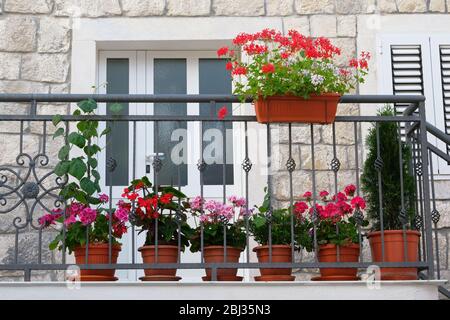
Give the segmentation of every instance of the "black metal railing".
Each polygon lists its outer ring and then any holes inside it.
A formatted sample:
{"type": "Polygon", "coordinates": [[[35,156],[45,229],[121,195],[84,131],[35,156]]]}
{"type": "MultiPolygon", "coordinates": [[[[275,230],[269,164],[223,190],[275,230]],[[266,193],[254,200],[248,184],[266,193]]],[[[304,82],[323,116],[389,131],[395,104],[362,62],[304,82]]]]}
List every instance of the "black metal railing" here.
{"type": "MultiPolygon", "coordinates": [[[[135,270],[150,268],[167,269],[200,269],[211,268],[214,281],[219,268],[255,269],[262,268],[367,268],[373,265],[396,268],[413,267],[419,269],[423,278],[431,279],[440,278],[439,242],[437,229],[440,215],[436,206],[435,183],[432,158],[438,157],[450,164],[450,156],[428,141],[429,134],[450,145],[450,137],[426,122],[423,96],[351,95],[341,97],[340,104],[372,104],[407,103],[411,106],[400,116],[373,116],[353,115],[337,116],[334,125],[302,125],[301,142],[294,141],[293,132],[298,129],[298,124],[257,124],[254,115],[230,115],[221,120],[223,131],[227,122],[241,127],[232,129],[244,135],[240,169],[234,160],[234,170],[241,170],[242,176],[242,196],[246,198],[247,210],[254,187],[248,184],[252,181],[258,155],[248,150],[258,144],[247,132],[251,125],[264,133],[266,144],[259,147],[265,152],[264,160],[272,159],[275,146],[273,132],[287,126],[287,155],[276,150],[277,156],[288,157],[282,168],[270,168],[271,162],[264,164],[266,172],[270,209],[285,204],[292,205],[298,198],[299,191],[295,177],[297,171],[308,171],[314,204],[318,197],[317,190],[321,171],[331,175],[332,189],[337,190],[343,179],[340,174],[344,159],[338,158],[339,138],[336,132],[337,126],[345,126],[345,136],[354,167],[345,169],[352,174],[351,182],[356,185],[358,195],[361,190],[360,176],[362,167],[366,123],[379,124],[385,122],[394,122],[406,127],[404,132],[397,132],[413,151],[412,165],[416,191],[414,228],[421,232],[420,259],[415,262],[374,262],[361,250],[360,262],[319,262],[316,255],[311,261],[296,262],[294,248],[294,229],[291,227],[293,263],[253,263],[248,247],[250,237],[247,224],[246,231],[247,250],[240,263],[205,263],[203,259],[203,242],[199,262],[183,262],[183,253],[179,252],[179,263],[168,263],[146,264],[137,262],[135,243],[135,226],[129,226],[132,230],[131,255],[128,261],[115,264],[95,264],[79,265],[83,269],[102,269],[135,270]],[[325,161],[316,153],[326,131],[331,137],[330,144],[332,156],[327,168],[316,168],[317,161],[325,161]],[[283,172],[287,174],[288,196],[277,199],[274,181],[283,172]],[[310,149],[307,153],[293,154],[301,146],[310,149]],[[310,156],[310,165],[302,167],[301,162],[310,156]]],[[[156,127],[163,123],[197,123],[199,127],[206,123],[219,123],[216,115],[205,116],[195,115],[174,116],[170,115],[148,115],[144,110],[149,103],[208,103],[214,111],[217,103],[240,103],[238,97],[223,95],[151,95],[11,94],[0,94],[0,103],[6,104],[21,103],[21,108],[29,108],[27,114],[0,114],[0,125],[16,124],[18,129],[13,133],[18,137],[18,144],[4,143],[2,155],[18,154],[13,163],[0,163],[0,209],[1,223],[11,225],[2,229],[12,238],[7,249],[8,255],[0,265],[0,272],[21,271],[26,282],[31,280],[32,271],[65,270],[72,265],[63,253],[59,262],[43,257],[49,242],[45,231],[36,222],[42,212],[50,212],[52,208],[44,201],[61,202],[58,192],[69,180],[54,175],[49,147],[51,142],[47,141],[51,127],[52,115],[39,114],[40,104],[76,103],[86,99],[92,99],[99,103],[135,103],[138,111],[133,115],[92,115],[89,119],[112,123],[126,122],[130,124],[132,140],[130,150],[132,155],[130,179],[135,179],[137,162],[137,152],[140,135],[137,131],[138,124],[151,123],[156,127]],[[26,259],[21,256],[21,237],[28,237],[32,232],[38,236],[32,243],[36,251],[26,259]],[[34,134],[39,142],[39,150],[34,154],[28,153],[24,144],[25,136],[34,134]]],[[[154,155],[152,161],[153,179],[157,184],[159,172],[168,159],[159,157],[158,143],[154,143],[154,155]]],[[[227,196],[227,163],[223,160],[221,171],[221,191],[211,196],[225,200],[227,196]]],[[[199,195],[203,196],[205,188],[204,182],[205,166],[202,156],[195,166],[199,172],[199,195]]],[[[68,130],[71,124],[88,118],[80,115],[61,115],[61,121],[68,130]]],[[[367,230],[362,225],[359,229],[360,245],[362,249],[367,230]]],[[[109,207],[113,206],[113,186],[108,186],[109,207]]],[[[227,146],[226,133],[223,137],[223,159],[226,159],[227,146]]],[[[398,213],[405,230],[410,222],[398,213]]],[[[378,163],[373,164],[381,171],[383,159],[377,157],[378,163]]],[[[199,145],[202,151],[204,140],[200,128],[199,145]]],[[[171,182],[174,187],[181,188],[178,177],[171,182]]],[[[318,243],[314,236],[314,247],[317,253],[318,243]]],[[[269,248],[273,247],[269,229],[269,248]]],[[[384,226],[381,218],[381,230],[383,235],[384,226]]],[[[379,182],[381,197],[384,192],[379,182]]],[[[113,162],[117,159],[105,159],[113,162]]],[[[402,190],[402,208],[404,207],[402,190]]],[[[106,171],[110,168],[105,164],[106,171]]]]}

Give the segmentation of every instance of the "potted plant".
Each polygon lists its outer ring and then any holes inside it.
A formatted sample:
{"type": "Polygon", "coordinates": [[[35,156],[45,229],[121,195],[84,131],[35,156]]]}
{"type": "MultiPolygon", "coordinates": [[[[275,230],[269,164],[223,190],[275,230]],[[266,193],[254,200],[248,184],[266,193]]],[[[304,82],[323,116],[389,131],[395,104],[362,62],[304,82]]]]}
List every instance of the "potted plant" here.
{"type": "MultiPolygon", "coordinates": [[[[245,216],[251,214],[252,210],[246,211],[246,199],[233,196],[228,198],[229,204],[213,200],[206,200],[199,196],[190,201],[190,209],[193,216],[199,219],[199,223],[191,238],[191,245],[190,249],[193,253],[202,251],[201,244],[203,240],[203,257],[205,263],[238,263],[240,256],[246,245],[246,240],[244,220],[245,216]]],[[[242,281],[242,277],[237,275],[237,268],[219,268],[216,275],[218,281],[242,281]]],[[[212,273],[211,268],[206,268],[206,275],[202,279],[205,281],[211,281],[212,273]]]]}
{"type": "MultiPolygon", "coordinates": [[[[58,227],[59,232],[55,238],[49,245],[50,250],[60,249],[59,250],[67,249],[70,255],[74,251],[76,264],[80,265],[89,264],[116,264],[121,247],[119,240],[123,234],[127,232],[126,222],[128,221],[128,216],[127,212],[120,208],[110,210],[102,207],[104,203],[109,201],[108,195],[100,194],[99,197],[100,204],[95,208],[90,205],[81,202],[73,201],[67,205],[65,210],[58,208],[53,210],[53,212],[40,217],[38,221],[42,228],[55,227],[57,223],[65,228],[58,227]],[[111,217],[111,239],[109,236],[110,221],[111,217]],[[109,255],[110,250],[111,245],[111,260],[109,255]]],[[[91,269],[80,269],[80,281],[114,281],[118,279],[114,276],[115,269],[91,269]]]]}
{"type": "MultiPolygon", "coordinates": [[[[292,244],[291,229],[291,214],[289,210],[285,208],[273,209],[270,208],[270,195],[265,188],[266,193],[262,205],[258,207],[258,212],[252,215],[250,220],[249,227],[251,233],[255,240],[260,245],[252,249],[254,250],[260,263],[266,263],[270,262],[277,263],[292,263],[292,246],[297,244],[292,244]]],[[[260,268],[260,276],[255,277],[255,281],[294,281],[296,276],[292,276],[292,268],[260,268]]],[[[294,250],[299,249],[295,246],[294,250]]]]}
{"type": "MultiPolygon", "coordinates": [[[[101,193],[99,184],[100,176],[97,167],[96,154],[102,150],[96,142],[98,138],[109,133],[111,128],[107,128],[100,133],[98,131],[98,121],[89,119],[89,117],[76,123],[76,130],[67,133],[64,128],[58,126],[62,119],[62,115],[56,114],[52,120],[54,126],[58,127],[53,134],[53,138],[66,134],[67,138],[65,143],[58,152],[59,161],[54,170],[55,175],[59,176],[61,188],[58,201],[65,203],[65,209],[57,208],[39,219],[42,228],[53,226],[58,223],[63,226],[57,236],[49,245],[50,249],[68,249],[69,253],[75,252],[75,259],[77,264],[115,264],[120,250],[120,245],[118,241],[127,230],[126,225],[127,217],[120,208],[110,210],[103,208],[104,204],[109,201],[108,196],[101,193]],[[76,156],[69,157],[72,150],[76,156]],[[111,260],[109,255],[111,249],[111,260]]],[[[81,269],[81,281],[107,281],[116,280],[113,269],[95,270],[81,269]]],[[[93,116],[97,106],[96,101],[89,99],[79,102],[73,112],[73,116],[93,116]]],[[[112,111],[121,109],[120,104],[115,104],[111,106],[112,111]]]]}
{"type": "Polygon", "coordinates": [[[328,38],[320,37],[315,39],[305,36],[294,30],[289,30],[286,36],[275,30],[266,29],[253,34],[241,33],[234,38],[232,47],[222,47],[217,52],[218,56],[229,60],[225,67],[232,73],[235,86],[234,93],[241,97],[242,101],[249,97],[253,98],[258,122],[276,122],[332,123],[335,118],[337,106],[340,96],[355,88],[356,84],[363,82],[368,70],[369,53],[362,52],[360,59],[351,59],[348,67],[344,68],[339,66],[335,58],[341,54],[341,50],[332,44],[328,38]],[[245,58],[240,54],[245,53],[245,58]]]}
{"type": "MultiPolygon", "coordinates": [[[[325,190],[320,192],[318,201],[314,204],[312,200],[312,194],[309,190],[302,195],[307,201],[296,202],[294,206],[294,212],[303,226],[302,231],[305,233],[299,237],[299,244],[308,251],[313,251],[315,239],[317,241],[318,249],[318,261],[326,263],[343,262],[358,262],[360,253],[359,234],[359,227],[363,227],[368,225],[368,221],[364,218],[363,211],[366,207],[365,200],[361,197],[355,195],[356,187],[350,184],[342,191],[331,197],[329,196],[329,192],[325,190]],[[314,225],[314,207],[316,220],[314,225]]],[[[320,272],[321,276],[313,278],[312,280],[333,281],[357,280],[357,268],[320,268],[320,272]]]]}
{"type": "MultiPolygon", "coordinates": [[[[373,262],[418,262],[418,254],[420,231],[412,230],[415,213],[415,185],[411,167],[412,153],[408,145],[400,140],[398,122],[379,122],[379,157],[377,150],[377,131],[375,126],[370,129],[366,141],[368,152],[361,179],[363,191],[367,198],[367,212],[372,225],[372,231],[368,235],[373,262]],[[382,167],[380,167],[382,196],[382,202],[380,207],[379,183],[378,172],[374,164],[378,158],[382,159],[382,167]],[[381,231],[381,208],[383,213],[383,231],[381,231]],[[383,258],[382,239],[384,240],[384,256],[383,258]],[[402,161],[400,161],[400,147],[402,156],[402,161]],[[403,190],[401,185],[403,179],[403,190]]],[[[418,278],[418,268],[381,268],[381,280],[413,280],[418,278]]],[[[377,113],[381,116],[394,116],[394,111],[392,107],[386,106],[377,113]]]]}
{"type": "MultiPolygon", "coordinates": [[[[191,236],[192,230],[187,221],[185,205],[182,201],[187,197],[178,190],[172,187],[154,187],[147,177],[143,177],[132,181],[129,187],[125,188],[122,197],[128,199],[121,202],[122,207],[126,208],[129,213],[129,219],[132,224],[141,228],[139,233],[146,231],[146,238],[144,246],[137,249],[141,252],[144,263],[148,264],[159,263],[177,263],[179,255],[179,250],[184,251],[189,244],[188,238],[191,236]],[[180,248],[178,245],[178,237],[180,237],[180,248]]],[[[146,276],[139,278],[144,281],[177,281],[182,278],[176,276],[177,269],[165,269],[151,268],[143,270],[146,276]]]]}

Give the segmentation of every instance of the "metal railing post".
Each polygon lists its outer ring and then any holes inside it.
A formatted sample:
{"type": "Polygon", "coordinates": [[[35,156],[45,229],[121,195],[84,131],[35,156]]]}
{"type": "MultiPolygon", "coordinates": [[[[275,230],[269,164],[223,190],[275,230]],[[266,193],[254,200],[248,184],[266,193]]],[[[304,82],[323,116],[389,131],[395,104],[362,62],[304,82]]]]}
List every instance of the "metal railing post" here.
{"type": "Polygon", "coordinates": [[[420,120],[420,135],[421,157],[422,165],[424,169],[423,180],[423,198],[424,216],[425,230],[424,228],[426,247],[426,257],[428,264],[428,279],[434,279],[434,262],[433,245],[432,226],[430,196],[429,164],[428,160],[428,154],[427,149],[428,145],[427,138],[426,117],[426,113],[425,106],[424,102],[419,102],[418,105],[420,120]]]}

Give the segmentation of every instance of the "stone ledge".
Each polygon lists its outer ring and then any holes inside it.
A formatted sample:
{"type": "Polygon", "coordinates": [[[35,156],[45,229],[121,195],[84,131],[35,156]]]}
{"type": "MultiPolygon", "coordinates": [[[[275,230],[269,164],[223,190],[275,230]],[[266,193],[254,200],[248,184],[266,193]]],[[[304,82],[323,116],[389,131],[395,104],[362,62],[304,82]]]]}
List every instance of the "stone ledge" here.
{"type": "Polygon", "coordinates": [[[164,282],[145,283],[141,282],[101,282],[81,283],[80,288],[69,288],[65,282],[18,282],[0,283],[0,299],[17,299],[21,300],[34,299],[64,299],[68,300],[99,299],[110,300],[123,299],[132,300],[136,299],[167,300],[249,300],[313,300],[317,299],[326,300],[332,299],[345,300],[397,300],[401,299],[408,300],[420,299],[435,300],[439,298],[438,287],[447,281],[435,280],[425,281],[419,280],[417,281],[381,281],[378,289],[369,289],[364,281],[357,281],[341,282],[337,281],[323,282],[300,281],[290,282],[213,282],[209,283],[187,282],[172,283],[164,282]]]}

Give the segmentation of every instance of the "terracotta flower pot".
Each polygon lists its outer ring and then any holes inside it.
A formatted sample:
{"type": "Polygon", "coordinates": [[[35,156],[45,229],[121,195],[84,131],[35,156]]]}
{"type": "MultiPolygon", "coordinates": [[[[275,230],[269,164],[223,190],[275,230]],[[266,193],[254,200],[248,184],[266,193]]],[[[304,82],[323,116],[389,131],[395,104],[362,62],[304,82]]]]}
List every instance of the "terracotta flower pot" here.
{"type": "MultiPolygon", "coordinates": [[[[291,268],[260,268],[261,276],[255,278],[256,281],[291,281],[295,280],[295,276],[291,276],[292,270],[291,268]]],[[[272,245],[272,258],[271,262],[276,263],[288,263],[292,262],[292,254],[290,245],[272,245]]],[[[265,245],[256,247],[252,250],[257,253],[258,261],[261,263],[266,263],[270,262],[269,251],[269,246],[265,245]]]]}
{"type": "MultiPolygon", "coordinates": [[[[157,263],[176,263],[178,258],[178,246],[170,245],[158,245],[157,256],[155,260],[156,246],[152,245],[147,246],[143,246],[138,249],[141,253],[144,263],[150,264],[157,263]]],[[[139,278],[144,281],[177,281],[182,278],[176,276],[177,269],[144,269],[145,277],[139,278]]]]}
{"type": "MultiPolygon", "coordinates": [[[[109,243],[93,243],[88,245],[88,258],[86,262],[86,246],[79,246],[74,248],[74,252],[76,264],[109,264],[109,243]]],[[[80,281],[114,281],[118,279],[115,276],[115,269],[93,269],[89,270],[85,269],[80,269],[80,281]]],[[[118,255],[121,250],[121,245],[117,244],[112,246],[111,251],[111,264],[116,264],[117,262],[118,255]]]]}
{"type": "MultiPolygon", "coordinates": [[[[319,245],[318,258],[319,262],[329,263],[336,262],[358,262],[359,258],[360,250],[360,246],[357,244],[351,244],[343,246],[339,246],[339,260],[338,257],[338,253],[337,246],[334,244],[319,245]]],[[[320,272],[321,276],[318,278],[314,278],[311,280],[334,281],[345,281],[358,280],[357,273],[357,268],[320,268],[320,272]]]]}
{"type": "MultiPolygon", "coordinates": [[[[403,230],[385,230],[384,235],[385,250],[384,257],[384,262],[405,262],[405,248],[404,243],[403,230]]],[[[418,268],[381,268],[381,280],[414,280],[418,279],[418,268]]],[[[418,249],[420,236],[420,232],[412,230],[406,230],[407,262],[418,262],[418,249]]],[[[372,259],[375,262],[383,262],[382,252],[381,231],[368,233],[368,237],[371,249],[372,259]]]]}
{"type": "MultiPolygon", "coordinates": [[[[205,263],[224,263],[224,246],[205,246],[204,249],[204,259],[205,263]]],[[[237,272],[237,268],[230,269],[219,268],[217,271],[217,281],[242,281],[243,277],[236,276],[237,272]]],[[[240,248],[232,247],[227,247],[226,254],[226,262],[233,263],[238,263],[242,251],[240,248]]],[[[206,272],[206,276],[202,278],[205,281],[211,281],[211,269],[207,267],[206,272]]]]}
{"type": "Polygon", "coordinates": [[[254,102],[255,106],[257,121],[261,123],[280,122],[295,122],[310,123],[329,124],[334,122],[336,114],[338,101],[339,101],[341,95],[329,93],[331,94],[315,95],[311,95],[309,99],[305,99],[301,97],[287,95],[285,96],[271,96],[264,99],[260,98],[254,102]]]}

